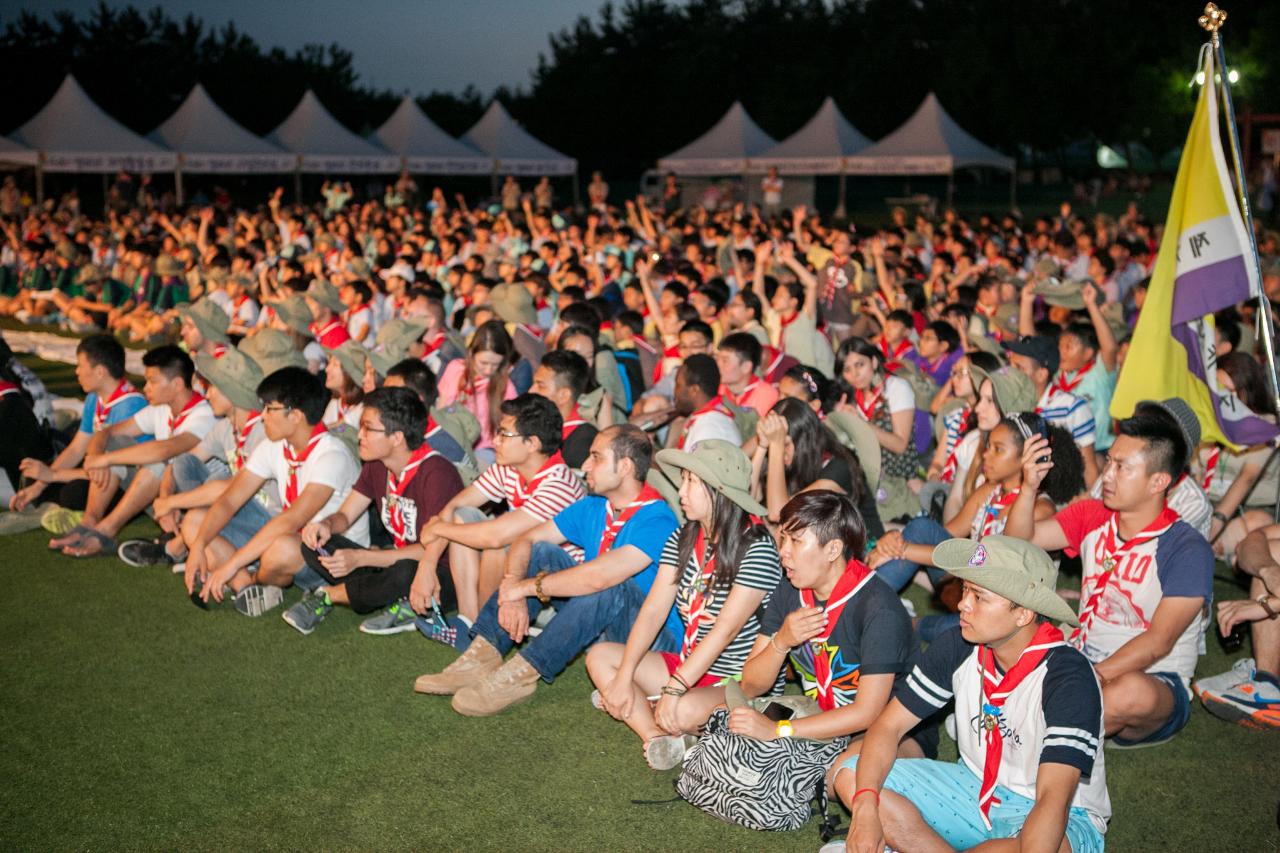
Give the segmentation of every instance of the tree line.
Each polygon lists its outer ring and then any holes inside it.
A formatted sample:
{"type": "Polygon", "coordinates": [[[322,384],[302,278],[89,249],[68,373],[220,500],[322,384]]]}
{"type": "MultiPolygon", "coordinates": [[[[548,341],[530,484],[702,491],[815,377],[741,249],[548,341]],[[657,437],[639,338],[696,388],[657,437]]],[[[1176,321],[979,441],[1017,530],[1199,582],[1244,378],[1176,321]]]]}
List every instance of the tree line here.
{"type": "MultiPolygon", "coordinates": [[[[1195,95],[1188,85],[1204,33],[1194,24],[1201,4],[1150,0],[781,0],[626,0],[551,35],[528,82],[491,93],[434,91],[416,96],[429,117],[456,136],[478,119],[491,96],[499,98],[532,133],[579,160],[583,169],[630,177],[704,131],[738,98],[768,133],[780,139],[801,126],[829,94],[858,128],[875,140],[897,127],[930,90],[968,131],[1005,152],[1052,151],[1084,137],[1110,143],[1142,142],[1158,155],[1182,142],[1195,95]]],[[[401,95],[362,85],[352,53],[338,44],[309,45],[292,52],[263,45],[231,24],[215,29],[192,15],[177,21],[160,9],[112,8],[103,4],[87,14],[22,12],[4,23],[0,42],[0,129],[13,130],[43,105],[69,71],[104,109],[137,132],[148,132],[171,114],[198,81],[233,118],[257,134],[272,131],[309,87],[346,126],[365,134],[386,120],[401,95]]],[[[1241,73],[1236,109],[1280,112],[1280,4],[1236,1],[1226,31],[1229,58],[1241,73]]]]}

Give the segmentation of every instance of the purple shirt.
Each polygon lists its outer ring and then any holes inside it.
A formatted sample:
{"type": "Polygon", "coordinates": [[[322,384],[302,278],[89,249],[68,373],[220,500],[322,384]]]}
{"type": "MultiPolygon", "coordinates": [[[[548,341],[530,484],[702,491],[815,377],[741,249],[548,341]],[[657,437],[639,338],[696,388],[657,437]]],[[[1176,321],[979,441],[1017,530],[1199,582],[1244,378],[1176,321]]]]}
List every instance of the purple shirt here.
{"type": "Polygon", "coordinates": [[[912,350],[903,357],[916,365],[940,387],[948,381],[952,370],[957,361],[966,353],[961,349],[956,349],[948,354],[935,365],[931,366],[928,360],[920,355],[917,351],[912,350]]]}

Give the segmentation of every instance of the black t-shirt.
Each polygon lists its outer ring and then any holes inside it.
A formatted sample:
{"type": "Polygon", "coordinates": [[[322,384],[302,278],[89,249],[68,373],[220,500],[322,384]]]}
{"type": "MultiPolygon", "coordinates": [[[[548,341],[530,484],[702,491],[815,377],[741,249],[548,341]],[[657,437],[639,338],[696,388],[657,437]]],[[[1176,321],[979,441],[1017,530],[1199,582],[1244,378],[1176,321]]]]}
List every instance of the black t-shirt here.
{"type": "MultiPolygon", "coordinates": [[[[855,701],[860,675],[895,674],[895,683],[905,675],[914,646],[911,621],[896,593],[874,573],[860,591],[846,604],[826,643],[828,654],[832,655],[833,685],[837,708],[855,701]]],[[[788,614],[803,607],[799,593],[784,576],[773,594],[761,624],[761,635],[770,635],[777,632],[788,614]]],[[[811,643],[805,643],[791,651],[790,658],[806,693],[815,696],[814,653],[811,643]]],[[[820,607],[826,602],[815,602],[820,607]]]]}
{"type": "MultiPolygon", "coordinates": [[[[862,517],[869,541],[884,536],[884,528],[876,507],[875,497],[865,480],[865,476],[859,470],[860,488],[862,498],[856,507],[862,517]]],[[[819,474],[819,478],[829,480],[839,486],[849,495],[854,495],[853,479],[854,475],[845,459],[840,456],[832,456],[826,463],[819,474]]]]}
{"type": "Polygon", "coordinates": [[[562,444],[561,453],[566,464],[572,469],[580,470],[588,457],[591,445],[599,431],[594,425],[587,423],[576,427],[562,444]]]}

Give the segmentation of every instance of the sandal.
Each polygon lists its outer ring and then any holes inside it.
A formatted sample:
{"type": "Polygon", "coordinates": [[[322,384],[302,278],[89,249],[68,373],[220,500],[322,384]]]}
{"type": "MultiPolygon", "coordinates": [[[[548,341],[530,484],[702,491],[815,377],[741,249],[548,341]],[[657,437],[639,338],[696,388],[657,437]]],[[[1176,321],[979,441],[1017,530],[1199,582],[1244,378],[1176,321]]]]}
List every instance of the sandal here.
{"type": "Polygon", "coordinates": [[[81,524],[74,527],[65,535],[50,540],[48,546],[50,550],[57,551],[63,551],[67,548],[76,547],[83,544],[83,537],[90,532],[91,529],[81,524]]]}
{"type": "Polygon", "coordinates": [[[61,551],[65,555],[80,559],[111,555],[116,553],[117,545],[114,539],[96,530],[86,529],[78,544],[66,547],[61,551]],[[94,544],[98,545],[95,550],[89,550],[94,544]]]}

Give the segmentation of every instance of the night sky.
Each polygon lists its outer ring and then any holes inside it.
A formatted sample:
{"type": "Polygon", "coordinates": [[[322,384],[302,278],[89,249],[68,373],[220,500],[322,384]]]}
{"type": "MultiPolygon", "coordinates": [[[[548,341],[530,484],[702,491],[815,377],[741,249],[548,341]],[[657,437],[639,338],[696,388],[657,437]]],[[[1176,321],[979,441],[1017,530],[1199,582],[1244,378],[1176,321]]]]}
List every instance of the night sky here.
{"type": "MultiPolygon", "coordinates": [[[[572,26],[580,14],[595,19],[604,0],[365,0],[355,3],[345,0],[148,0],[106,0],[109,7],[163,8],[171,17],[180,19],[191,13],[210,26],[220,27],[230,20],[265,49],[278,46],[290,51],[309,43],[337,43],[354,53],[354,64],[364,86],[423,96],[433,90],[458,92],[471,83],[486,95],[500,85],[528,87],[539,53],[548,53],[548,34],[572,26]]],[[[43,15],[66,9],[80,18],[97,6],[100,0],[0,0],[0,20],[7,20],[23,10],[43,15]]]]}

